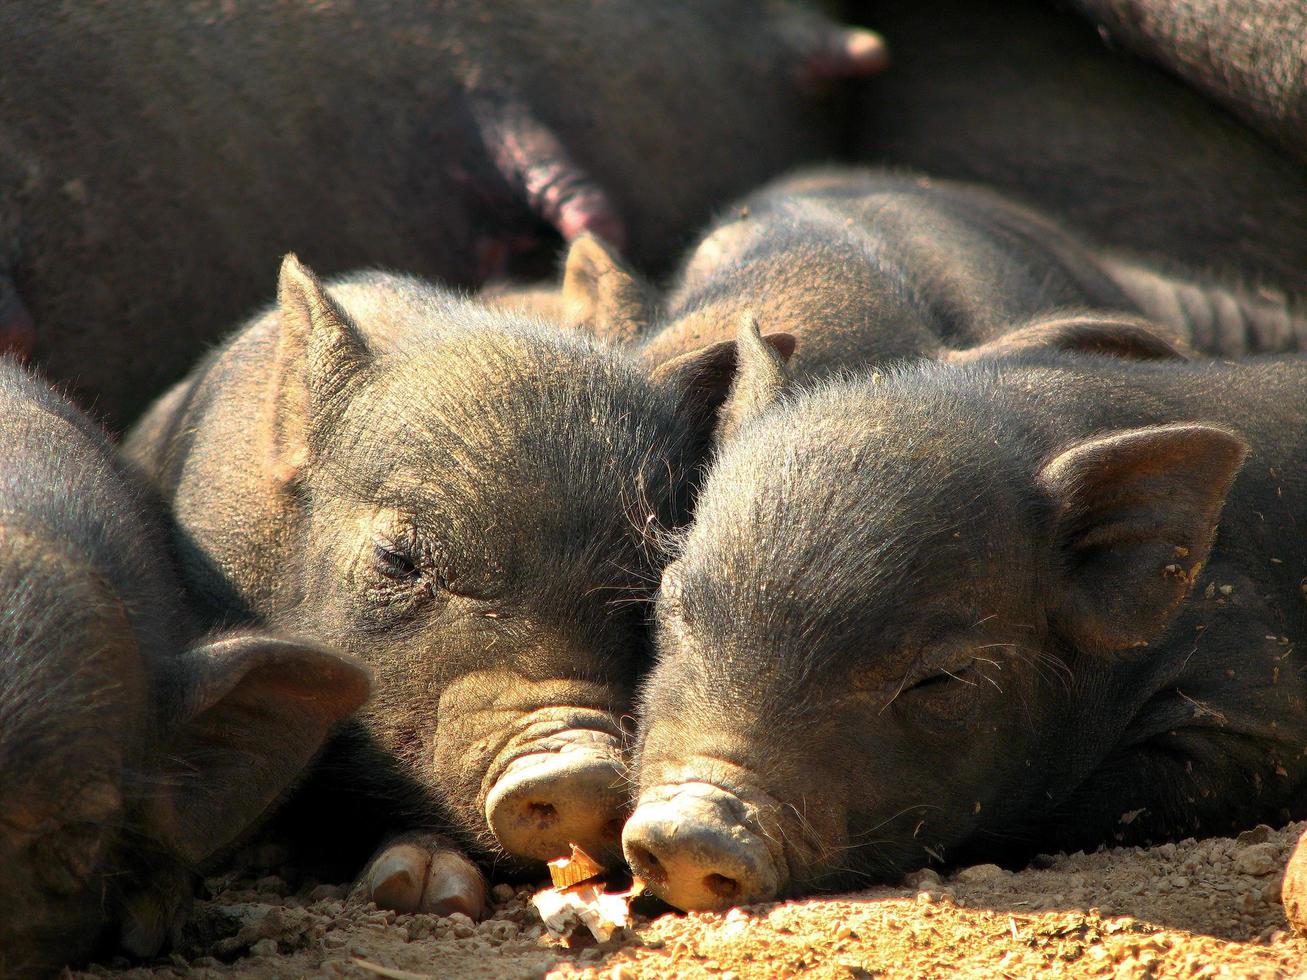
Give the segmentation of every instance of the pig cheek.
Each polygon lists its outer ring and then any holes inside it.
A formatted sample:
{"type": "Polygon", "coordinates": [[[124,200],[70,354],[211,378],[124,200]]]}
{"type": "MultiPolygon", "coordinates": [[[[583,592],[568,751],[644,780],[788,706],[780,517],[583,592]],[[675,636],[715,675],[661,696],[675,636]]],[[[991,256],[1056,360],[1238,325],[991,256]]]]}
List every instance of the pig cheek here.
{"type": "Polygon", "coordinates": [[[65,878],[54,889],[47,884],[48,859],[34,845],[15,855],[9,848],[0,849],[0,860],[3,864],[0,881],[5,893],[0,899],[0,974],[10,975],[4,971],[13,967],[16,976],[41,965],[53,971],[66,962],[81,960],[95,950],[108,923],[105,918],[113,914],[104,877],[96,875],[75,884],[65,878]]]}
{"type": "Polygon", "coordinates": [[[360,715],[374,735],[390,751],[418,772],[430,775],[438,727],[437,713],[438,681],[433,675],[426,660],[420,657],[378,655],[374,648],[370,658],[374,665],[374,694],[369,704],[360,715]]]}

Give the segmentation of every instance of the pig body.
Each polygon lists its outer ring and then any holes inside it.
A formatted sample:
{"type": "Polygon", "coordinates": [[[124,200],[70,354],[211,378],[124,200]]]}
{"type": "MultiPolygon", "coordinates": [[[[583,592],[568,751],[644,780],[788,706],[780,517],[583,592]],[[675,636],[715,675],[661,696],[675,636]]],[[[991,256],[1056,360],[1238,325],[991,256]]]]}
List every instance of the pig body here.
{"type": "Polygon", "coordinates": [[[1302,159],[1307,162],[1307,73],[1303,69],[1302,40],[1307,34],[1307,10],[1294,0],[1076,0],[1076,5],[1109,41],[1155,62],[1204,93],[1302,159]]]}
{"type": "MultiPolygon", "coordinates": [[[[1198,279],[1173,277],[1146,265],[1105,254],[1037,212],[979,186],[878,169],[831,169],[799,172],[745,197],[699,239],[660,302],[595,242],[578,242],[568,261],[557,309],[605,333],[641,343],[641,357],[655,365],[699,346],[733,338],[742,315],[753,314],[766,329],[790,332],[799,342],[790,368],[804,378],[906,358],[966,358],[1012,334],[1015,325],[1064,317],[1068,311],[1146,316],[1155,330],[1183,349],[1225,355],[1296,350],[1307,336],[1307,321],[1283,295],[1239,290],[1198,279]]],[[[542,308],[539,292],[519,298],[542,308]]]]}
{"type": "Polygon", "coordinates": [[[286,789],[325,739],[328,726],[360,705],[368,692],[364,670],[335,654],[272,636],[249,633],[205,640],[191,625],[172,573],[159,514],[113,454],[106,436],[60,396],[4,358],[0,364],[0,604],[0,920],[0,976],[41,975],[105,945],[152,955],[181,925],[197,863],[239,838],[286,789]]]}
{"type": "Polygon", "coordinates": [[[844,32],[814,13],[771,2],[590,3],[561,7],[527,0],[381,3],[370,0],[264,5],[146,2],[118,8],[64,6],[21,0],[0,11],[0,317],[0,345],[29,349],[51,374],[69,381],[116,425],[125,423],[192,364],[198,352],[263,300],[262,274],[287,248],[311,242],[328,272],[379,262],[470,286],[516,254],[587,230],[627,244],[639,262],[661,262],[716,203],[805,158],[832,153],[839,137],[836,116],[814,110],[809,83],[876,68],[883,56],[872,34],[844,32]]]}
{"type": "MultiPolygon", "coordinates": [[[[292,257],[283,266],[280,305],[239,332],[149,412],[129,437],[126,450],[150,475],[176,514],[183,577],[213,620],[265,622],[318,637],[357,654],[375,668],[379,689],[360,729],[335,747],[317,785],[348,795],[362,779],[392,834],[442,829],[510,868],[564,855],[573,841],[598,857],[616,849],[623,806],[618,723],[648,656],[643,611],[657,572],[650,542],[657,529],[687,520],[687,482],[712,430],[712,402],[724,396],[732,365],[719,349],[656,372],[583,334],[477,304],[408,277],[362,273],[324,287],[292,257]],[[396,778],[376,780],[378,752],[396,778]]],[[[479,911],[480,877],[456,861],[449,876],[426,869],[451,859],[452,841],[438,835],[386,849],[365,878],[373,899],[395,907],[479,911]]]]}
{"type": "MultiPolygon", "coordinates": [[[[980,5],[960,0],[928,4],[896,0],[858,7],[858,16],[873,16],[895,54],[893,71],[863,85],[857,154],[863,159],[916,168],[936,176],[980,182],[1054,216],[1098,244],[1240,281],[1302,293],[1307,284],[1307,237],[1301,233],[1307,214],[1307,174],[1300,163],[1168,73],[1105,44],[1094,25],[1046,0],[1008,0],[980,5]]],[[[1282,134],[1297,125],[1302,107],[1258,102],[1257,86],[1299,85],[1293,73],[1277,70],[1285,60],[1300,58],[1297,33],[1264,32],[1256,25],[1277,17],[1302,18],[1286,9],[1297,4],[1085,0],[1077,5],[1103,18],[1113,39],[1184,34],[1163,59],[1170,67],[1185,61],[1184,74],[1249,85],[1245,115],[1281,110],[1282,134]],[[1258,56],[1224,61],[1224,52],[1264,44],[1258,56]],[[1112,15],[1111,10],[1158,9],[1160,16],[1112,15]],[[1203,7],[1229,13],[1215,19],[1187,14],[1203,7]],[[1204,67],[1189,62],[1209,40],[1204,67]],[[1234,35],[1239,44],[1227,47],[1221,39],[1234,35]]]]}
{"type": "Polygon", "coordinates": [[[665,570],[657,605],[657,663],[642,695],[638,768],[639,802],[623,836],[634,870],[670,901],[685,908],[718,907],[893,876],[929,862],[1016,861],[1035,852],[1213,834],[1303,815],[1307,802],[1303,665],[1295,644],[1307,626],[1302,587],[1306,575],[1307,361],[1264,359],[1242,363],[1138,363],[1065,355],[1062,359],[1024,357],[960,366],[922,364],[776,399],[779,385],[767,379],[765,405],[720,452],[698,498],[695,519],[665,570]]]}

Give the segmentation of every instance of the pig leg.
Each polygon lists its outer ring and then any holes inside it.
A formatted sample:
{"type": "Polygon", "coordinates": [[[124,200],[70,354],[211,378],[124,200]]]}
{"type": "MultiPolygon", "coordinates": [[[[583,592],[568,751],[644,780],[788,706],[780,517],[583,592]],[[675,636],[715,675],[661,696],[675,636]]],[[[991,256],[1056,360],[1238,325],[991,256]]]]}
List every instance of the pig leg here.
{"type": "Polygon", "coordinates": [[[33,318],[22,300],[12,279],[0,271],[0,354],[13,354],[24,360],[33,352],[36,336],[33,318]]]}
{"type": "Polygon", "coordinates": [[[1307,833],[1305,833],[1296,844],[1287,866],[1282,887],[1282,902],[1288,922],[1301,935],[1307,935],[1307,833]]]}
{"type": "Polygon", "coordinates": [[[1211,355],[1237,356],[1307,351],[1307,311],[1297,308],[1281,291],[1269,289],[1246,290],[1230,288],[1215,284],[1190,282],[1123,261],[1109,260],[1105,264],[1108,273],[1139,310],[1153,320],[1176,329],[1194,351],[1211,355]]]}
{"type": "Polygon", "coordinates": [[[421,912],[445,915],[460,912],[475,920],[481,918],[487,902],[486,882],[480,870],[446,837],[437,833],[419,831],[393,838],[379,850],[358,880],[351,897],[358,900],[375,902],[378,907],[406,913],[421,912]]]}
{"type": "Polygon", "coordinates": [[[565,240],[570,242],[585,233],[593,234],[620,248],[626,239],[624,223],[605,191],[586,171],[573,161],[558,136],[537,118],[524,102],[512,97],[500,100],[481,99],[476,112],[485,144],[497,168],[509,184],[538,216],[556,228],[565,240]]]}
{"type": "Polygon", "coordinates": [[[889,66],[889,52],[882,37],[873,31],[839,25],[814,12],[795,7],[785,9],[779,30],[789,49],[794,67],[794,76],[800,86],[813,90],[833,81],[870,76],[882,71],[889,66]]]}

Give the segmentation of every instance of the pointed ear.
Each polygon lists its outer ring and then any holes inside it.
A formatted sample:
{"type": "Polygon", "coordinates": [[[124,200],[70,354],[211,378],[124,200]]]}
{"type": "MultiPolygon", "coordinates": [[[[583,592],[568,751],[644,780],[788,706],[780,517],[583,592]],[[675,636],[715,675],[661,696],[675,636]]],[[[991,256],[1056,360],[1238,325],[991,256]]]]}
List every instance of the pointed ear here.
{"type": "Polygon", "coordinates": [[[616,342],[630,342],[641,336],[652,318],[652,291],[624,266],[610,246],[595,236],[587,234],[576,239],[572,244],[565,262],[562,291],[565,325],[588,330],[598,337],[616,342]]]}
{"type": "Polygon", "coordinates": [[[1161,333],[1162,328],[1139,318],[1104,316],[1073,316],[1038,322],[1010,332],[991,342],[967,349],[948,352],[945,359],[958,363],[996,359],[1025,353],[1043,351],[1095,354],[1134,360],[1188,359],[1188,352],[1181,348],[1179,338],[1168,338],[1161,333]]]}
{"type": "Polygon", "coordinates": [[[783,368],[797,345],[791,334],[777,333],[761,336],[754,318],[746,315],[741,327],[742,340],[718,342],[670,359],[653,369],[651,376],[655,382],[672,389],[692,415],[704,423],[705,433],[727,427],[731,432],[755,403],[758,410],[767,400],[768,385],[784,381],[783,368]],[[723,414],[728,398],[735,400],[736,374],[747,367],[745,385],[740,391],[736,409],[742,416],[733,422],[723,414]]]}
{"type": "Polygon", "coordinates": [[[159,755],[163,767],[149,817],[154,835],[175,855],[193,865],[222,849],[250,828],[291,787],[326,739],[330,727],[362,706],[370,693],[369,671],[351,658],[306,643],[259,633],[230,635],[189,649],[174,663],[166,696],[168,707],[159,755]]]}
{"type": "Polygon", "coordinates": [[[1060,453],[1043,467],[1037,478],[1056,506],[1055,546],[1060,552],[1063,581],[1053,615],[1055,625],[1081,648],[1103,653],[1145,645],[1163,629],[1192,586],[1208,556],[1225,498],[1249,447],[1235,434],[1211,426],[1184,424],[1126,431],[1082,442],[1060,453]]]}
{"type": "Polygon", "coordinates": [[[737,339],[737,365],[729,395],[720,411],[715,440],[719,443],[726,441],[746,422],[758,415],[781,396],[789,380],[786,364],[795,347],[794,336],[787,334],[774,334],[763,340],[756,318],[746,313],[741,319],[737,339]]]}
{"type": "Polygon", "coordinates": [[[372,354],[353,321],[328,293],[311,270],[290,253],[283,260],[278,284],[279,326],[274,378],[276,422],[271,426],[273,471],[283,483],[294,478],[307,460],[311,432],[331,409],[352,378],[369,363],[372,354]]]}

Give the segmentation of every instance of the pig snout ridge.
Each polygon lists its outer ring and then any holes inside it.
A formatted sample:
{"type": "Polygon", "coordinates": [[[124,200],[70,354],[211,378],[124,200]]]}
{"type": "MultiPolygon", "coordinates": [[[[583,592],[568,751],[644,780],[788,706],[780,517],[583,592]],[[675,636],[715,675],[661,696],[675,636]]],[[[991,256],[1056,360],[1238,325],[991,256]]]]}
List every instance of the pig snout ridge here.
{"type": "Polygon", "coordinates": [[[627,801],[619,749],[615,741],[591,738],[565,739],[560,749],[529,753],[514,760],[493,785],[486,797],[485,815],[490,828],[503,848],[515,856],[544,861],[568,856],[573,843],[598,860],[619,859],[621,828],[627,801]]]}
{"type": "Polygon", "coordinates": [[[682,910],[714,910],[777,898],[783,885],[782,874],[765,841],[746,824],[743,801],[724,790],[705,784],[688,784],[670,796],[641,803],[623,829],[623,850],[635,874],[647,882],[652,892],[682,910]]]}

